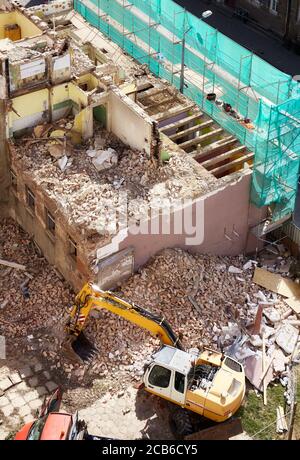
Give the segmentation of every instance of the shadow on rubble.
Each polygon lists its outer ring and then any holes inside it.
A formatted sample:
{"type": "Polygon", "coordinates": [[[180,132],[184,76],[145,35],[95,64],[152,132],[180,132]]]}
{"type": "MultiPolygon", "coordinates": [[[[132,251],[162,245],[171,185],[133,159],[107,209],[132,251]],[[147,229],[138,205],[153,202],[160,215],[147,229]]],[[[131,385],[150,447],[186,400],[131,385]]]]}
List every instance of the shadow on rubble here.
{"type": "Polygon", "coordinates": [[[151,439],[155,440],[174,439],[168,422],[169,418],[169,407],[170,403],[154,395],[147,393],[144,389],[140,389],[137,393],[135,403],[135,409],[136,417],[140,420],[146,420],[145,426],[141,432],[141,439],[151,439]]]}

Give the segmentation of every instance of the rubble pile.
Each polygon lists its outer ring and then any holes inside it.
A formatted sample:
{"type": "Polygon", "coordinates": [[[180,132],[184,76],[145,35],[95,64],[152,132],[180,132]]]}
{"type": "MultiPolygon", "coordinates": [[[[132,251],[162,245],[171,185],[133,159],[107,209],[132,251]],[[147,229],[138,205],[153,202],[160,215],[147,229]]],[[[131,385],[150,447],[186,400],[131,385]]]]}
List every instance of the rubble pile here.
{"type": "Polygon", "coordinates": [[[9,352],[15,350],[25,352],[32,349],[31,345],[37,338],[38,333],[47,329],[54,330],[58,320],[66,310],[73,300],[73,293],[65,282],[61,280],[56,272],[38,252],[33,242],[28,235],[10,220],[0,221],[0,259],[11,261],[25,266],[25,270],[11,268],[0,264],[0,280],[2,288],[0,294],[0,333],[6,337],[9,352]]]}
{"type": "MultiPolygon", "coordinates": [[[[195,256],[179,249],[169,249],[161,252],[139,273],[133,276],[122,288],[120,296],[136,303],[153,312],[161,315],[167,319],[177,334],[181,333],[183,337],[182,342],[186,349],[206,346],[216,349],[222,345],[227,353],[244,363],[247,377],[256,388],[261,390],[262,358],[263,335],[265,342],[268,371],[266,377],[268,382],[279,378],[282,384],[287,385],[291,356],[298,341],[298,330],[300,323],[281,296],[268,292],[252,282],[253,272],[257,264],[262,265],[261,261],[248,261],[243,256],[233,257],[195,256]],[[253,332],[253,328],[257,326],[257,313],[260,305],[264,305],[263,314],[258,328],[259,332],[253,332]]],[[[157,342],[135,326],[102,311],[99,319],[89,323],[87,331],[93,341],[109,358],[103,366],[112,371],[123,370],[137,378],[142,375],[143,365],[152,350],[157,346],[157,342]]]]}
{"type": "MultiPolygon", "coordinates": [[[[34,128],[33,137],[26,140],[24,149],[24,139],[15,140],[13,152],[14,158],[24,173],[29,175],[51,199],[58,203],[68,224],[80,228],[85,235],[98,234],[100,239],[107,238],[116,232],[114,214],[119,207],[119,213],[132,220],[131,225],[147,217],[150,209],[159,209],[185,198],[191,199],[208,191],[216,179],[207,180],[207,176],[198,174],[197,163],[188,161],[183,155],[172,155],[168,163],[161,165],[155,160],[148,157],[146,153],[129,149],[112,134],[98,127],[93,138],[84,144],[73,145],[71,141],[73,120],[68,118],[51,125],[46,124],[34,128]],[[100,167],[103,163],[107,163],[105,168],[100,167]]],[[[124,225],[128,223],[125,218],[124,225]]]]}
{"type": "Polygon", "coordinates": [[[71,52],[72,54],[72,77],[78,77],[94,69],[95,67],[94,65],[86,53],[72,42],[71,52]]]}
{"type": "MultiPolygon", "coordinates": [[[[176,333],[182,336],[184,349],[210,347],[218,350],[222,345],[227,353],[244,364],[247,378],[258,390],[262,391],[262,359],[266,360],[266,369],[263,375],[268,384],[276,379],[289,389],[289,368],[291,363],[299,362],[299,321],[297,315],[286,303],[282,296],[266,290],[253,282],[253,273],[258,265],[263,266],[263,260],[250,261],[242,257],[222,257],[203,255],[192,255],[180,249],[167,249],[159,253],[143,268],[120,287],[117,295],[166,318],[176,333]]],[[[69,381],[73,379],[84,384],[96,377],[108,377],[117,379],[125,385],[134,380],[139,380],[143,373],[143,367],[159,344],[158,340],[142,329],[106,311],[92,312],[84,333],[98,349],[98,353],[90,364],[74,363],[67,360],[61,350],[62,335],[68,314],[67,307],[71,306],[75,296],[65,283],[59,279],[56,273],[37,252],[28,236],[10,221],[3,221],[0,228],[0,258],[25,265],[26,271],[0,265],[0,277],[4,288],[0,294],[0,333],[8,338],[9,349],[26,352],[35,351],[51,364],[50,369],[59,369],[69,381]]],[[[292,263],[292,259],[282,258],[278,262],[277,271],[287,263],[292,263]]],[[[290,400],[290,392],[287,388],[287,400],[290,400]]]]}

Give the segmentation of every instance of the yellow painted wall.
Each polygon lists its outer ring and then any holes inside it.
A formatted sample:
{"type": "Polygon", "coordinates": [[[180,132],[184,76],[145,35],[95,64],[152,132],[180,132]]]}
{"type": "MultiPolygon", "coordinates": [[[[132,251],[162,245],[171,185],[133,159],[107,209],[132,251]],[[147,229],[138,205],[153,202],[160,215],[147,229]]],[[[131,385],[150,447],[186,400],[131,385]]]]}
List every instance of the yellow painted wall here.
{"type": "Polygon", "coordinates": [[[83,75],[78,78],[77,83],[78,85],[83,84],[87,84],[88,86],[88,91],[91,91],[98,86],[98,81],[96,77],[91,74],[85,74],[87,75],[83,75]]]}
{"type": "Polygon", "coordinates": [[[42,30],[40,29],[32,22],[25,16],[18,11],[14,11],[12,12],[6,12],[0,13],[0,39],[3,39],[5,37],[4,32],[4,26],[8,24],[18,24],[21,28],[21,38],[27,38],[42,34],[42,30]]]}
{"type": "Polygon", "coordinates": [[[83,91],[77,86],[72,83],[69,83],[69,93],[70,99],[74,101],[74,102],[82,107],[85,107],[88,103],[88,99],[87,94],[83,91]]]}
{"type": "MultiPolygon", "coordinates": [[[[32,92],[12,99],[12,104],[14,109],[17,113],[10,111],[8,118],[8,127],[11,131],[15,122],[17,122],[17,125],[32,126],[32,120],[35,120],[35,117],[48,109],[49,99],[48,89],[43,89],[38,91],[32,92]],[[24,118],[24,123],[20,122],[24,118]]],[[[70,100],[74,101],[78,106],[80,111],[87,106],[87,96],[82,90],[72,83],[55,86],[52,90],[52,107],[65,101],[70,100]]],[[[79,121],[78,130],[83,133],[83,137],[90,137],[89,130],[85,123],[89,124],[92,110],[85,112],[83,111],[77,122],[78,124],[79,121]]],[[[33,126],[37,123],[33,122],[33,126]]],[[[14,130],[17,129],[15,125],[14,130]]]]}
{"type": "Polygon", "coordinates": [[[35,113],[41,112],[45,110],[45,105],[48,106],[48,92],[47,88],[33,93],[26,94],[12,99],[13,107],[20,116],[20,117],[15,113],[11,111],[9,115],[10,122],[17,120],[24,117],[29,116],[35,113]]]}
{"type": "Polygon", "coordinates": [[[75,144],[81,142],[81,139],[85,140],[91,138],[93,135],[93,110],[89,107],[84,109],[75,116],[73,129],[72,142],[75,144]],[[80,132],[80,137],[79,135],[80,132]]]}
{"type": "Polygon", "coordinates": [[[52,92],[52,105],[54,105],[62,102],[66,100],[70,99],[69,92],[69,88],[68,84],[63,84],[53,87],[52,92]]]}

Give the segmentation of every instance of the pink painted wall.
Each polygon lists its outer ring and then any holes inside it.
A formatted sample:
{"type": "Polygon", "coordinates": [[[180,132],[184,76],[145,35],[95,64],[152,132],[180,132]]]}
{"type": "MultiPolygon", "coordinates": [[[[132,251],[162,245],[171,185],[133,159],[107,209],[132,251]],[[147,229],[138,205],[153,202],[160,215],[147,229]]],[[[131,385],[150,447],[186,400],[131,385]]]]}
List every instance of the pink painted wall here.
{"type": "MultiPolygon", "coordinates": [[[[187,244],[186,239],[187,235],[184,230],[179,234],[174,234],[174,231],[167,235],[162,234],[161,228],[159,234],[135,235],[129,234],[125,240],[121,243],[119,250],[132,246],[135,252],[135,268],[141,266],[152,256],[163,248],[174,247],[180,247],[195,253],[208,253],[220,255],[236,255],[247,251],[249,220],[250,215],[251,226],[255,222],[261,222],[261,211],[254,212],[250,209],[249,200],[251,177],[251,171],[240,176],[236,181],[215,192],[213,192],[200,200],[203,205],[203,216],[195,204],[191,204],[194,224],[197,216],[197,229],[203,225],[203,241],[196,245],[187,244]]],[[[171,229],[173,229],[174,215],[171,218],[171,229]]]]}

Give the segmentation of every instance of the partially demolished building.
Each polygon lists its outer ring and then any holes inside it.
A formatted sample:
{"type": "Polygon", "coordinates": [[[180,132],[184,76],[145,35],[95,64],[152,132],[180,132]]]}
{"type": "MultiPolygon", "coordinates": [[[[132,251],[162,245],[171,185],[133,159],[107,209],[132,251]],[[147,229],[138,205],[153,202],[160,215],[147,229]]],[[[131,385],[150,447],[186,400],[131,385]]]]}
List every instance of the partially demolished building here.
{"type": "Polygon", "coordinates": [[[97,30],[87,24],[72,8],[71,2],[63,1],[26,10],[15,2],[11,11],[0,11],[0,114],[1,118],[0,155],[0,214],[12,216],[30,235],[49,261],[77,289],[88,279],[95,279],[102,288],[112,288],[160,250],[169,247],[180,247],[194,252],[233,255],[255,249],[259,242],[249,230],[263,220],[266,211],[250,204],[250,182],[252,173],[253,153],[166,81],[156,78],[97,30]]]}

